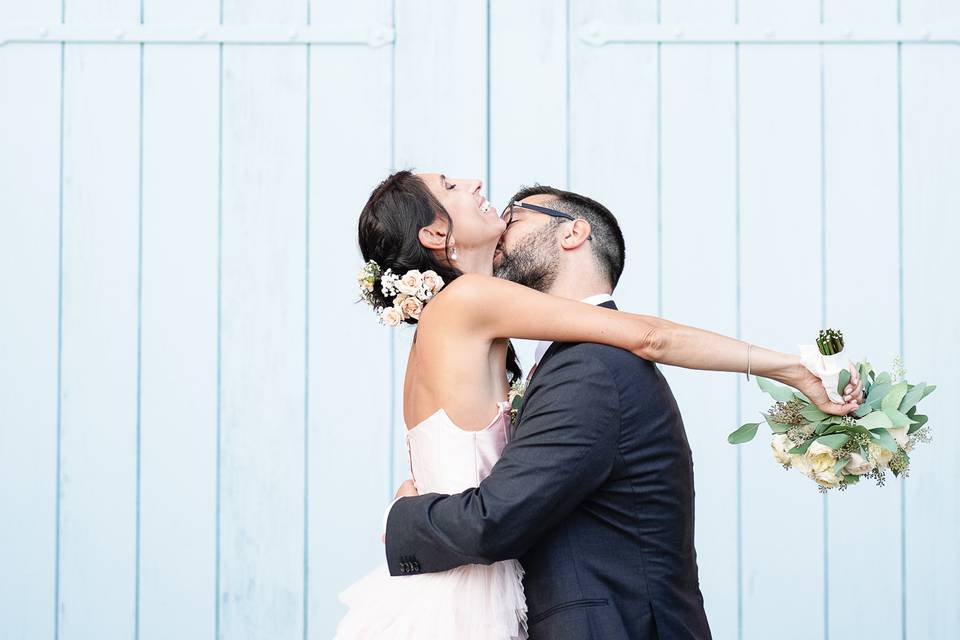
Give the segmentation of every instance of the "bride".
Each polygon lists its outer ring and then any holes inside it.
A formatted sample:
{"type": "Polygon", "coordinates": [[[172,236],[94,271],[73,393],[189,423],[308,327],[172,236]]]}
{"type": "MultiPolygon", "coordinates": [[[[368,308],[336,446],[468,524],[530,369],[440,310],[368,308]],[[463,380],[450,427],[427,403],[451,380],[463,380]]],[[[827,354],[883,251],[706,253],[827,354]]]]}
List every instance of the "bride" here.
{"type": "MultiPolygon", "coordinates": [[[[625,349],[648,361],[702,370],[747,372],[749,343],[651,316],[626,313],[549,295],[493,276],[495,253],[508,224],[481,194],[481,181],[399,171],[388,177],[373,190],[359,218],[359,246],[367,264],[361,276],[361,294],[389,327],[405,322],[418,325],[407,361],[403,395],[403,410],[412,475],[420,493],[458,493],[475,486],[490,473],[506,442],[510,420],[507,387],[522,374],[508,338],[600,343],[625,349]]],[[[480,640],[527,638],[526,606],[522,586],[523,569],[515,559],[485,564],[468,564],[448,571],[391,577],[385,564],[349,587],[340,597],[350,609],[338,626],[336,638],[473,638],[480,640]]],[[[829,400],[820,380],[800,364],[800,357],[754,346],[749,350],[750,372],[796,387],[825,412],[842,416],[856,409],[856,401],[836,405],[829,400]]],[[[855,376],[845,393],[851,394],[858,381],[855,376]]]]}

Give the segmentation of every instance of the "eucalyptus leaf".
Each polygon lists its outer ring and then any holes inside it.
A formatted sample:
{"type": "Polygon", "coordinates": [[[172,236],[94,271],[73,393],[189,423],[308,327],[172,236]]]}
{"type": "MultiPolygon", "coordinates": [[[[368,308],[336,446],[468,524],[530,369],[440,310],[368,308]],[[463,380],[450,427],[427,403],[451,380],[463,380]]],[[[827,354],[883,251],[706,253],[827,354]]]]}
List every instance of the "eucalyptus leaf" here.
{"type": "Polygon", "coordinates": [[[925,398],[929,395],[937,388],[936,385],[928,385],[924,390],[921,399],[925,398]]]}
{"type": "Polygon", "coordinates": [[[852,414],[854,417],[861,418],[867,415],[873,411],[873,407],[869,404],[866,403],[859,406],[852,414]]]}
{"type": "Polygon", "coordinates": [[[809,448],[815,440],[815,438],[811,438],[799,445],[794,447],[787,452],[790,454],[797,454],[801,455],[805,453],[809,448]]]}
{"type": "Polygon", "coordinates": [[[893,386],[883,399],[881,403],[881,409],[886,412],[888,410],[896,410],[899,406],[901,402],[908,390],[907,383],[904,381],[893,386]]]}
{"type": "Polygon", "coordinates": [[[908,431],[908,435],[913,433],[917,431],[925,425],[928,419],[928,416],[918,414],[913,416],[913,419],[917,421],[909,427],[908,431]]]}
{"type": "Polygon", "coordinates": [[[909,415],[909,411],[914,408],[917,403],[923,396],[923,392],[926,387],[926,383],[919,383],[908,390],[901,402],[897,410],[901,412],[909,415]]]}
{"type": "Polygon", "coordinates": [[[847,369],[845,369],[840,372],[839,377],[837,389],[837,394],[843,395],[845,388],[851,379],[851,372],[847,369]]]}
{"type": "Polygon", "coordinates": [[[880,383],[878,382],[872,386],[868,395],[865,401],[865,404],[875,405],[879,405],[882,400],[893,387],[888,383],[880,383]]]}
{"type": "Polygon", "coordinates": [[[818,437],[816,441],[832,449],[836,449],[844,445],[849,440],[849,436],[845,434],[835,434],[818,437]]]}
{"type": "Polygon", "coordinates": [[[898,428],[903,427],[908,427],[913,421],[910,417],[894,409],[884,410],[883,412],[891,421],[894,427],[898,428]]]}
{"type": "Polygon", "coordinates": [[[891,376],[889,372],[881,372],[876,378],[876,384],[891,384],[891,376]]]}
{"type": "Polygon", "coordinates": [[[743,425],[728,436],[728,442],[732,444],[742,444],[750,441],[755,437],[760,423],[748,423],[743,425]]]}
{"type": "Polygon", "coordinates": [[[896,443],[892,435],[884,427],[879,429],[871,429],[870,431],[874,438],[875,443],[879,446],[893,453],[895,453],[897,449],[896,443]]]}
{"type": "Polygon", "coordinates": [[[810,422],[813,423],[821,422],[829,418],[829,415],[822,411],[817,406],[811,405],[803,408],[799,413],[810,422]]]}
{"type": "Polygon", "coordinates": [[[794,399],[794,393],[790,388],[776,384],[765,378],[757,376],[757,379],[760,389],[771,396],[776,400],[782,402],[788,402],[794,399]]]}
{"type": "Polygon", "coordinates": [[[843,477],[844,481],[847,485],[851,485],[855,484],[860,481],[860,476],[851,474],[844,474],[843,477]]]}
{"type": "Polygon", "coordinates": [[[881,428],[889,428],[893,427],[893,423],[885,413],[877,411],[874,411],[866,416],[857,420],[856,423],[870,430],[881,428]]]}
{"type": "Polygon", "coordinates": [[[838,460],[834,466],[833,471],[836,474],[840,474],[841,471],[846,465],[850,460],[850,457],[845,457],[838,460]]]}

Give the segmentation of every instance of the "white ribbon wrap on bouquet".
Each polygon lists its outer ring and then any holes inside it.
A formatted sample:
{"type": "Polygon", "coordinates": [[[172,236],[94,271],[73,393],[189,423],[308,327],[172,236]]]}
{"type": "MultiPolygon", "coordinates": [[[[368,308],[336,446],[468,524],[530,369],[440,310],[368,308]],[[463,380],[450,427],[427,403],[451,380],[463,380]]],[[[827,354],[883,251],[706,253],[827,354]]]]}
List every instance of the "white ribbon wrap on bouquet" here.
{"type": "Polygon", "coordinates": [[[841,404],[845,403],[841,394],[837,392],[840,373],[845,369],[849,370],[851,362],[844,350],[834,355],[824,355],[820,353],[819,348],[815,345],[799,345],[801,362],[807,369],[820,378],[829,399],[836,403],[841,404]]]}

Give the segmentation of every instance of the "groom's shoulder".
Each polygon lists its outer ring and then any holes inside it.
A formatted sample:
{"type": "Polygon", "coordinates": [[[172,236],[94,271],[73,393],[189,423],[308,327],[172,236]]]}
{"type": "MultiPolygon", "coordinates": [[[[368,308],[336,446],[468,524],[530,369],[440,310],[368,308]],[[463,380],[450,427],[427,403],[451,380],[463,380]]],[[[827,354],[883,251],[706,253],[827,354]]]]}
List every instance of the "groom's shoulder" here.
{"type": "Polygon", "coordinates": [[[620,377],[616,374],[627,374],[633,377],[639,375],[655,375],[656,371],[654,363],[639,357],[630,351],[616,347],[602,344],[582,342],[583,343],[566,343],[560,344],[555,356],[560,360],[594,360],[602,364],[612,375],[620,377]]]}

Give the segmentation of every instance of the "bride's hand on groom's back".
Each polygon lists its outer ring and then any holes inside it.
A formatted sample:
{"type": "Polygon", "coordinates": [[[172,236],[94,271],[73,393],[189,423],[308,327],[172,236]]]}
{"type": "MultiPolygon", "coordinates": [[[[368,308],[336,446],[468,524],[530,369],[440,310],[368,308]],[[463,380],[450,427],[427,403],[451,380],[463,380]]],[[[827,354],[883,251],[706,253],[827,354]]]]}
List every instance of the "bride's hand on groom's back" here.
{"type": "Polygon", "coordinates": [[[412,479],[407,479],[400,486],[395,495],[395,500],[404,497],[412,497],[420,495],[412,479]]]}

